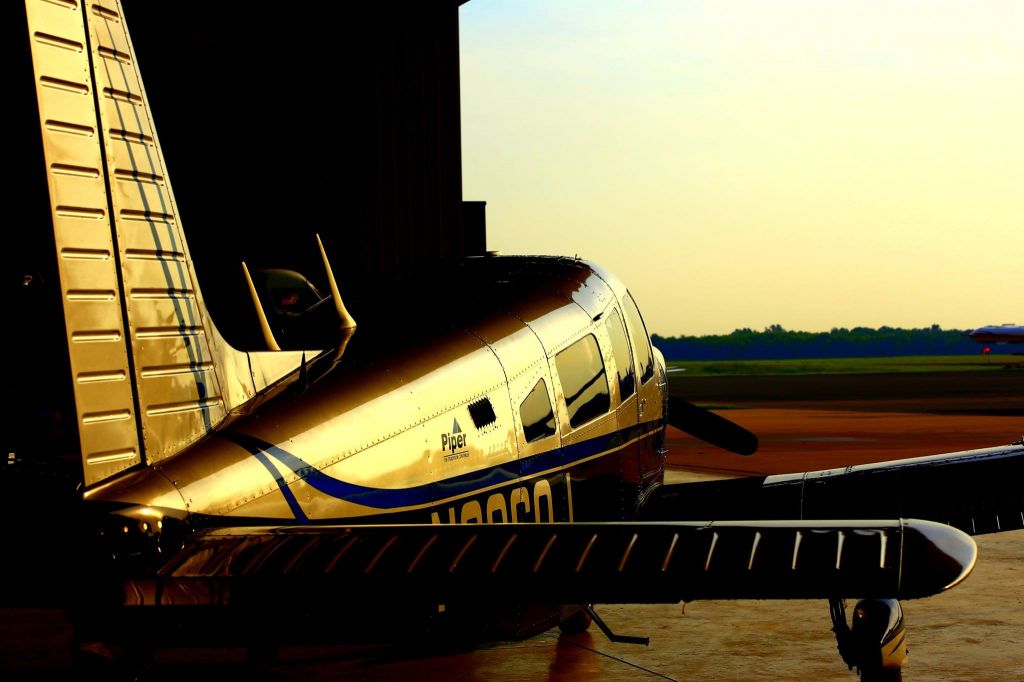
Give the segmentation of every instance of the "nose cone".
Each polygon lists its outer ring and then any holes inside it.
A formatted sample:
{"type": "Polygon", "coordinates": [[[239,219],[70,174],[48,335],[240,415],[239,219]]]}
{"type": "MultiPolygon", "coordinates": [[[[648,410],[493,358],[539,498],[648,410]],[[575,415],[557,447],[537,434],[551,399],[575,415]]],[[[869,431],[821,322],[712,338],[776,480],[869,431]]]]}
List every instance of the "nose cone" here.
{"type": "Polygon", "coordinates": [[[929,521],[912,519],[903,521],[903,562],[899,590],[901,599],[926,597],[950,589],[966,578],[974,568],[978,553],[976,544],[972,538],[965,533],[953,527],[929,521]]]}

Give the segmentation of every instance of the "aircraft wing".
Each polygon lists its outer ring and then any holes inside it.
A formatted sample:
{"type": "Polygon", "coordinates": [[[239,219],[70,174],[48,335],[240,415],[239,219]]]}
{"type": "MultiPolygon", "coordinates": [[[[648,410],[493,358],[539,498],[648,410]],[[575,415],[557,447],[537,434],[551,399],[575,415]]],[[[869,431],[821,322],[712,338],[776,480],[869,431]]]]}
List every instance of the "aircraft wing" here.
{"type": "Polygon", "coordinates": [[[710,516],[720,519],[833,519],[920,518],[950,525],[972,535],[1020,529],[1024,526],[1024,442],[1005,446],[810,472],[664,486],[656,490],[644,504],[640,517],[652,520],[686,520],[710,516]]]}
{"type": "Polygon", "coordinates": [[[418,604],[441,610],[451,604],[520,602],[566,604],[609,603],[663,603],[716,598],[816,598],[864,596],[905,599],[929,596],[960,583],[973,567],[977,549],[970,537],[954,529],[925,521],[701,522],[250,527],[213,530],[195,535],[173,557],[148,577],[126,580],[124,596],[126,606],[155,607],[270,604],[286,598],[317,606],[342,605],[348,611],[379,610],[393,604],[406,610],[418,604]]]}

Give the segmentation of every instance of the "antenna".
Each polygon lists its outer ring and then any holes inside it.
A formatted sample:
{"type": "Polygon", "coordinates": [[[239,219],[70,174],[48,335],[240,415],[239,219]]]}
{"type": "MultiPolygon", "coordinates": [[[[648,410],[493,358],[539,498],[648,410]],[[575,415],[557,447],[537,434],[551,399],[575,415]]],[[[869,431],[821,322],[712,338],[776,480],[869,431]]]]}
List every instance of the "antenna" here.
{"type": "Polygon", "coordinates": [[[275,339],[259,297],[255,286],[248,269],[244,261],[242,261],[242,267],[253,302],[256,309],[264,340],[269,350],[276,351],[282,350],[275,339]]]}
{"type": "Polygon", "coordinates": [[[316,234],[317,243],[321,254],[327,277],[332,297],[337,311],[342,324],[342,329],[354,329],[357,325],[357,323],[348,311],[343,302],[330,264],[319,234],[316,234]]]}

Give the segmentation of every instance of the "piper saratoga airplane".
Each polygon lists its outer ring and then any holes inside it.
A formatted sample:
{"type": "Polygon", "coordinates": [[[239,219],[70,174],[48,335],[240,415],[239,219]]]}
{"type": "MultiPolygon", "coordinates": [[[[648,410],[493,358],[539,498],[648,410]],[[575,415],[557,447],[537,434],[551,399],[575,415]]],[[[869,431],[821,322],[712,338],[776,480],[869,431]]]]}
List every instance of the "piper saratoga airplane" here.
{"type": "Polygon", "coordinates": [[[666,423],[742,455],[754,452],[757,438],[719,417],[666,393],[665,365],[626,286],[601,266],[569,258],[481,257],[411,270],[378,287],[378,305],[347,310],[322,245],[326,296],[301,276],[281,270],[244,272],[267,351],[240,352],[219,333],[200,291],[126,25],[117,0],[26,0],[26,34],[35,99],[17,146],[39,156],[24,167],[45,173],[44,219],[23,210],[24,249],[6,256],[5,275],[19,329],[4,336],[12,366],[4,430],[9,462],[1,469],[7,544],[5,601],[62,603],[74,614],[80,651],[139,651],[176,640],[268,642],[387,633],[473,631],[525,637],[560,624],[568,630],[589,626],[594,603],[676,602],[703,598],[830,599],[843,658],[867,671],[901,663],[905,640],[897,599],[926,597],[957,585],[973,568],[977,549],[968,534],[1024,527],[1019,487],[1022,444],[832,471],[689,485],[664,484],[666,423]],[[866,597],[848,631],[841,599],[866,597]]]}

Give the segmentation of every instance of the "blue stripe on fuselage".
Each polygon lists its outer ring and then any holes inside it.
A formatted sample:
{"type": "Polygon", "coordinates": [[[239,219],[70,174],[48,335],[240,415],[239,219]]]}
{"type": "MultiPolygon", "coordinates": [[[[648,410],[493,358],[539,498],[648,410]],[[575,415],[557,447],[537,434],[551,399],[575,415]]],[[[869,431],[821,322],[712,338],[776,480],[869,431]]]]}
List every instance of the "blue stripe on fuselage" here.
{"type": "MultiPolygon", "coordinates": [[[[633,439],[659,428],[657,422],[649,422],[517,460],[417,486],[394,489],[367,487],[333,478],[280,447],[252,436],[235,432],[219,434],[258,457],[264,453],[279,461],[317,491],[334,498],[382,510],[419,506],[441,501],[576,463],[606,451],[619,448],[633,439]]],[[[275,476],[294,513],[294,497],[277,475],[275,476]]],[[[301,510],[295,516],[300,518],[301,510]]]]}

